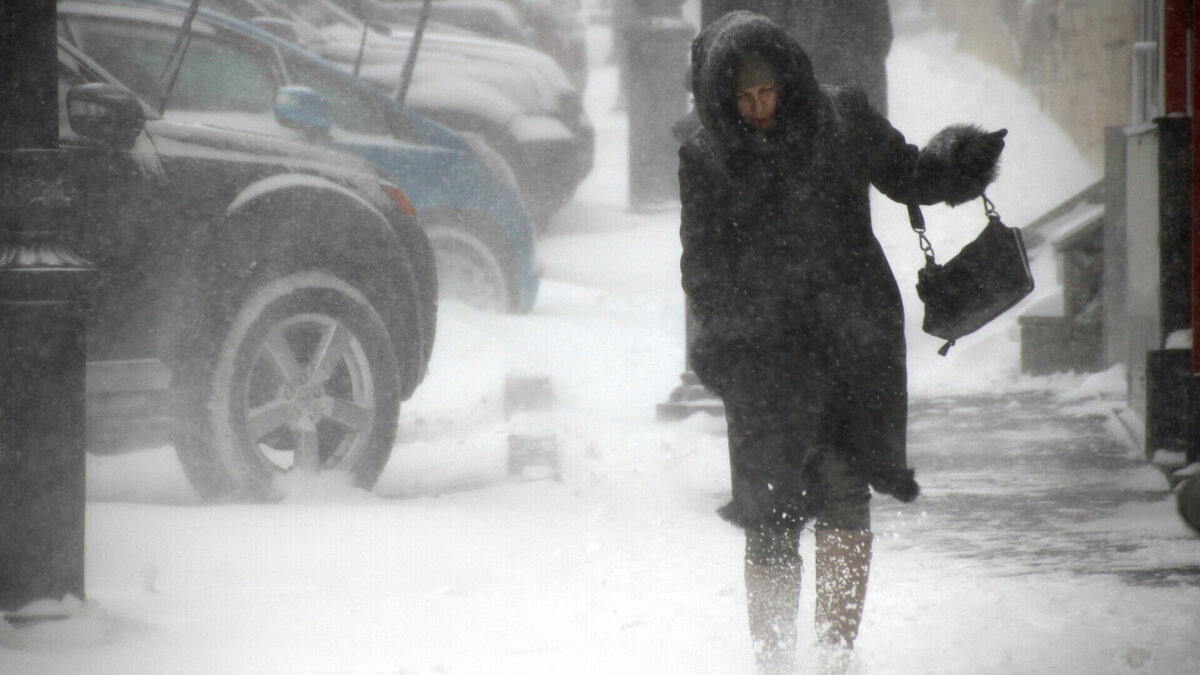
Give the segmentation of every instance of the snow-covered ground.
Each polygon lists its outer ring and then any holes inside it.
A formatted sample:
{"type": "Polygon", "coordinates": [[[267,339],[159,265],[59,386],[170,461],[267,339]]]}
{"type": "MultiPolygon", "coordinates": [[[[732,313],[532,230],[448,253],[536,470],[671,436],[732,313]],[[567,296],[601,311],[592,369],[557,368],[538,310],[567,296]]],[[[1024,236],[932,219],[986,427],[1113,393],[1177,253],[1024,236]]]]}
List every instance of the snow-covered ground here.
{"type": "MultiPolygon", "coordinates": [[[[430,377],[402,411],[402,433],[383,478],[372,494],[325,480],[292,482],[290,498],[272,505],[204,505],[197,501],[168,449],[89,459],[85,604],[58,603],[75,616],[1,632],[0,673],[159,675],[165,673],[752,673],[741,576],[742,535],[712,513],[729,493],[723,420],[701,415],[682,422],[656,422],[655,409],[676,386],[683,361],[683,298],[678,279],[677,210],[636,214],[626,211],[626,120],[617,103],[607,28],[595,24],[589,34],[593,68],[586,102],[597,129],[597,167],[540,245],[546,274],[539,303],[529,316],[483,315],[457,305],[444,305],[430,377]],[[549,375],[554,399],[547,409],[505,414],[504,382],[510,374],[549,375]],[[533,467],[510,477],[507,451],[510,434],[554,439],[561,467],[533,467]]],[[[859,651],[861,671],[875,673],[1200,673],[1200,593],[1195,585],[1132,585],[1115,576],[1015,569],[924,545],[936,498],[903,509],[884,497],[874,503],[880,532],[859,651]]],[[[890,60],[892,121],[918,144],[948,123],[967,121],[1010,129],[1002,177],[989,193],[1009,224],[1022,225],[1100,177],[1100,168],[1083,160],[1063,132],[1040,114],[1035,99],[1001,74],[954,50],[952,36],[928,33],[899,37],[890,60]]],[[[1047,391],[1058,405],[1091,406],[1121,393],[1121,376],[1032,378],[1017,375],[1016,311],[939,358],[938,341],[919,332],[920,307],[911,290],[921,258],[903,208],[880,198],[875,205],[876,229],[887,248],[909,307],[911,386],[918,399],[945,394],[1047,391]]],[[[1163,498],[1138,500],[1074,530],[1100,529],[1114,537],[1153,534],[1145,559],[1196,563],[1200,545],[1177,520],[1158,473],[1144,465],[1112,479],[1163,498]]],[[[936,247],[947,258],[984,223],[977,205],[925,210],[936,247]]],[[[1054,260],[1042,250],[1033,261],[1039,289],[1030,303],[1055,292],[1054,260]]],[[[811,632],[812,580],[807,575],[801,629],[811,632]]],[[[932,443],[931,456],[957,452],[932,443]]]]}

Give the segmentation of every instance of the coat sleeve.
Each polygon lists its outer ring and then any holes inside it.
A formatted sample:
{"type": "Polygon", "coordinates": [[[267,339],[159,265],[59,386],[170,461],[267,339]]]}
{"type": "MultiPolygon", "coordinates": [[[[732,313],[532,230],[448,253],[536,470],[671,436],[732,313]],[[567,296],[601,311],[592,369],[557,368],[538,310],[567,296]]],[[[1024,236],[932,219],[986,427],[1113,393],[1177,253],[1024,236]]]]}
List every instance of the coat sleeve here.
{"type": "Polygon", "coordinates": [[[701,148],[693,141],[680,147],[679,185],[682,209],[680,234],[682,246],[681,267],[682,286],[690,302],[694,315],[702,322],[719,311],[722,297],[729,287],[732,272],[729,252],[723,240],[720,223],[720,183],[701,148]]]}
{"type": "Polygon", "coordinates": [[[884,117],[870,106],[864,93],[855,89],[845,89],[838,95],[838,106],[859,160],[858,166],[865,167],[868,180],[893,201],[908,204],[934,204],[942,201],[953,206],[977,198],[997,176],[999,156],[1004,146],[1005,130],[989,133],[974,125],[951,125],[936,134],[924,148],[920,149],[906,141],[903,135],[884,117]]]}

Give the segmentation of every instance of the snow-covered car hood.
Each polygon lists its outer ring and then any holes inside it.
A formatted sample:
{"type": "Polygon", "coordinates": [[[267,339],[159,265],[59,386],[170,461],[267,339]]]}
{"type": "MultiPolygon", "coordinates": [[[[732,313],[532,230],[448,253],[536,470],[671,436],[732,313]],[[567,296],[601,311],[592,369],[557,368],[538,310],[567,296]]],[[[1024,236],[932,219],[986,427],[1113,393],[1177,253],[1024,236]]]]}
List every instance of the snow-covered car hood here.
{"type": "MultiPolygon", "coordinates": [[[[423,35],[413,75],[414,83],[424,79],[439,83],[447,77],[470,80],[495,88],[511,97],[525,113],[553,114],[559,112],[563,98],[578,95],[566,74],[551,57],[526,47],[482,38],[466,38],[427,30],[423,35]]],[[[361,74],[366,79],[384,87],[396,87],[411,44],[411,33],[403,35],[398,31],[390,35],[368,33],[361,74]]],[[[361,29],[345,24],[338,24],[322,29],[326,42],[313,47],[322,57],[339,64],[352,66],[358,57],[361,36],[361,29]]]]}

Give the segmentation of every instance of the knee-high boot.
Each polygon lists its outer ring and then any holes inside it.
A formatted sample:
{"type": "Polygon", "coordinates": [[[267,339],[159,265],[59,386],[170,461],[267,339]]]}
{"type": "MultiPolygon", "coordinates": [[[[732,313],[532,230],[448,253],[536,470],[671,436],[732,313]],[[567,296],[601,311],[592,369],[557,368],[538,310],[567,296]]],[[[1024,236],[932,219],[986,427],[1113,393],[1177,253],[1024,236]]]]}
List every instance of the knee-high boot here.
{"type": "Polygon", "coordinates": [[[750,630],[759,672],[772,675],[790,673],[794,670],[797,635],[796,621],[798,612],[802,566],[799,561],[774,564],[756,564],[747,560],[745,564],[745,579],[750,630]]]}
{"type": "Polygon", "coordinates": [[[843,667],[857,636],[863,610],[869,574],[873,534],[868,530],[818,529],[815,536],[816,596],[816,629],[820,646],[830,653],[831,661],[825,670],[835,672],[839,670],[838,661],[843,667]]]}

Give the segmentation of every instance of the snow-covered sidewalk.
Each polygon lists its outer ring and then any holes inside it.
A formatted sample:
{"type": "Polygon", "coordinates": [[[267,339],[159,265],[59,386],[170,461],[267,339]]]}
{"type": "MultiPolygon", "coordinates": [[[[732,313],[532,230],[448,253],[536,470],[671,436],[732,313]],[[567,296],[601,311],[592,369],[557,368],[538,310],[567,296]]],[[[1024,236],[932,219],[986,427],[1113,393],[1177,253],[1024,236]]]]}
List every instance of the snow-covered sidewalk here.
{"type": "MultiPolygon", "coordinates": [[[[364,494],[329,480],[292,482],[290,499],[271,505],[203,505],[195,499],[169,449],[88,459],[87,603],[72,607],[74,619],[21,626],[3,637],[27,648],[0,647],[0,673],[28,674],[579,673],[753,673],[741,575],[742,536],[712,513],[729,492],[723,420],[702,416],[668,424],[655,421],[655,407],[675,388],[683,361],[683,298],[678,281],[677,213],[631,214],[625,210],[625,117],[615,109],[615,72],[606,62],[608,29],[591,27],[592,70],[587,105],[597,127],[597,168],[541,244],[546,278],[538,305],[530,316],[486,316],[457,305],[444,305],[430,378],[402,410],[403,434],[377,490],[364,494]],[[547,471],[508,476],[507,439],[513,432],[556,439],[562,480],[547,471]],[[555,394],[551,407],[505,418],[504,378],[511,373],[549,374],[555,394]]],[[[859,650],[862,673],[1200,673],[1200,595],[1194,573],[1200,542],[1175,518],[1164,480],[1119,441],[1106,416],[1120,401],[1119,374],[1025,378],[1016,374],[1015,314],[958,345],[945,360],[934,355],[939,342],[909,329],[914,394],[913,459],[926,495],[911,506],[877,498],[873,514],[879,535],[859,650]],[[1171,569],[1151,584],[1116,572],[1171,569]]],[[[1025,223],[1099,177],[1019,86],[954,49],[950,35],[898,39],[890,59],[893,122],[919,143],[947,123],[966,121],[1010,129],[1003,176],[990,194],[1010,225],[1025,223]]],[[[920,308],[910,292],[921,257],[902,208],[879,199],[875,218],[917,327],[920,308]]],[[[983,224],[979,211],[928,209],[933,240],[947,256],[983,224]]],[[[1053,259],[1037,252],[1038,297],[1055,290],[1053,259]]],[[[811,634],[812,578],[807,575],[801,629],[811,634]]]]}

